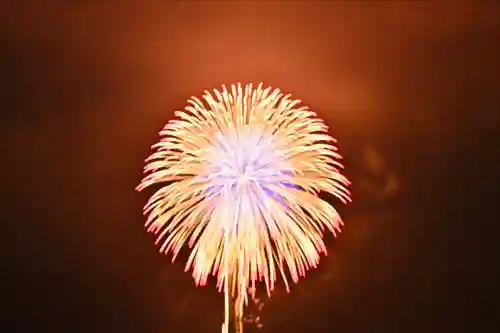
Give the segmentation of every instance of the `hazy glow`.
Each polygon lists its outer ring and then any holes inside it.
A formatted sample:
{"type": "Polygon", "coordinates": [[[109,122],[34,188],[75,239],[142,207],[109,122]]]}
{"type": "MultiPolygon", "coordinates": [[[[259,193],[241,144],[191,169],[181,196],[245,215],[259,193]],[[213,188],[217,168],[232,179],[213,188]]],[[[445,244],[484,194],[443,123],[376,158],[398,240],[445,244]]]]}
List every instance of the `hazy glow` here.
{"type": "Polygon", "coordinates": [[[325,228],[334,233],[340,230],[341,218],[331,205],[318,197],[320,191],[332,193],[344,203],[351,200],[347,188],[349,182],[341,173],[340,155],[336,152],[335,141],[327,132],[328,128],[316,114],[278,90],[263,89],[261,84],[255,88],[238,84],[221,90],[205,91],[202,100],[192,97],[183,111],[175,112],[177,119],[169,122],[160,133],[161,141],[152,147],[155,151],[146,161],[144,171],[146,175],[137,189],[141,190],[153,184],[161,184],[161,188],[152,196],[144,208],[144,214],[149,216],[146,223],[149,232],[157,232],[161,252],[172,252],[174,261],[182,246],[187,245],[192,249],[185,271],[192,269],[196,284],[205,284],[210,273],[217,276],[219,289],[226,288],[246,300],[249,291],[254,293],[256,281],[264,280],[269,296],[279,275],[289,288],[288,275],[294,283],[310,268],[318,265],[321,253],[327,253],[322,237],[325,228]]]}

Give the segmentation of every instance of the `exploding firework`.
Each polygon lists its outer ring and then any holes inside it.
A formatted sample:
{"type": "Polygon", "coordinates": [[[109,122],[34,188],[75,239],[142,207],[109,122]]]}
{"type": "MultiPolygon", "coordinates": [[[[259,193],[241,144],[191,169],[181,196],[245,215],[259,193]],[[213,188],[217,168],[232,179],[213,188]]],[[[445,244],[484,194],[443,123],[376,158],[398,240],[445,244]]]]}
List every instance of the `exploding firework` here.
{"type": "Polygon", "coordinates": [[[264,281],[269,297],[279,276],[283,280],[288,291],[290,278],[295,283],[309,268],[318,266],[321,253],[326,253],[323,235],[326,229],[336,235],[343,223],[336,210],[319,196],[320,192],[331,193],[344,203],[350,201],[349,182],[341,172],[340,156],[324,122],[298,101],[276,89],[237,84],[220,90],[206,91],[201,99],[192,97],[183,111],[175,112],[176,119],[171,121],[160,131],[161,141],[151,147],[155,151],[146,159],[145,176],[138,187],[138,191],[155,184],[161,185],[144,207],[147,230],[158,234],[157,244],[161,244],[160,252],[172,252],[174,261],[183,245],[192,248],[185,271],[192,269],[195,282],[199,285],[205,285],[210,274],[217,276],[219,290],[225,292],[225,320],[222,332],[228,332],[230,302],[235,299],[234,310],[235,320],[241,324],[244,306],[250,296],[255,296],[256,282],[264,281]]]}

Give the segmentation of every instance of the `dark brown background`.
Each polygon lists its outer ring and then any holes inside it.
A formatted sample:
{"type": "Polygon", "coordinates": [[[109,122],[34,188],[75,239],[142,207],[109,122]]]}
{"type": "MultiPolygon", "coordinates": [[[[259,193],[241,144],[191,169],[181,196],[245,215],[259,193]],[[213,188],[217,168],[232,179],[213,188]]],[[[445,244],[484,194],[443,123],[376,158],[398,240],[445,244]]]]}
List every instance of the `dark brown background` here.
{"type": "Polygon", "coordinates": [[[329,240],[330,255],[287,295],[281,286],[261,311],[262,332],[493,332],[498,309],[494,276],[498,223],[495,195],[499,112],[499,10],[491,1],[317,1],[60,1],[3,1],[0,7],[3,177],[2,196],[4,264],[1,272],[7,272],[3,332],[219,332],[222,315],[222,297],[213,286],[195,289],[189,274],[183,273],[182,261],[173,265],[157,253],[150,236],[143,231],[141,207],[147,196],[133,191],[141,176],[142,161],[161,127],[188,97],[224,83],[260,81],[294,94],[325,118],[339,142],[353,186],[354,204],[340,208],[347,224],[344,233],[335,241],[329,240]]]}

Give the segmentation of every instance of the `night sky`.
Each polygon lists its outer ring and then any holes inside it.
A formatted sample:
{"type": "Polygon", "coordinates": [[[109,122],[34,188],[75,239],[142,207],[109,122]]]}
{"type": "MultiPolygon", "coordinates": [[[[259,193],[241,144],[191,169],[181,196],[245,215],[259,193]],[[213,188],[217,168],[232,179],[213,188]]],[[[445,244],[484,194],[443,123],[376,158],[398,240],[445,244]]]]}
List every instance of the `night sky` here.
{"type": "Polygon", "coordinates": [[[287,295],[281,283],[259,314],[263,327],[248,326],[245,332],[334,332],[343,333],[498,332],[494,322],[499,320],[497,264],[498,230],[498,169],[494,165],[500,141],[499,9],[490,1],[297,1],[151,1],[143,0],[99,1],[18,1],[0,1],[0,96],[2,115],[2,244],[3,306],[0,323],[1,332],[187,332],[220,332],[224,303],[212,280],[206,288],[196,288],[182,261],[171,264],[169,258],[158,254],[151,235],[145,233],[141,208],[150,192],[138,193],[133,190],[140,180],[144,160],[159,131],[186,99],[221,84],[263,82],[300,98],[327,121],[345,159],[346,172],[353,183],[353,204],[343,206],[335,202],[347,225],[338,239],[327,238],[329,256],[287,295]]]}

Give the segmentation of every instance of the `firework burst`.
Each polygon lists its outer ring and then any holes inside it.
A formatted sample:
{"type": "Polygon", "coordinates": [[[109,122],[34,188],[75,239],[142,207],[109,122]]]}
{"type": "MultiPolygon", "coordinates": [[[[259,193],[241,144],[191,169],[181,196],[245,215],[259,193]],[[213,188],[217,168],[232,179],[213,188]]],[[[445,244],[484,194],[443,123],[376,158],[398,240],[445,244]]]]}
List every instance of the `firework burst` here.
{"type": "Polygon", "coordinates": [[[160,133],[161,141],[152,146],[153,154],[146,159],[145,176],[137,190],[156,184],[162,185],[144,206],[144,214],[148,216],[146,224],[148,231],[157,233],[161,252],[172,252],[174,261],[182,246],[187,245],[192,249],[186,265],[186,271],[192,269],[195,282],[199,285],[205,284],[209,275],[217,276],[219,290],[224,289],[226,296],[226,320],[222,331],[228,331],[229,301],[236,294],[236,315],[241,317],[243,305],[250,295],[254,295],[257,281],[263,281],[270,296],[276,281],[280,276],[288,289],[290,279],[295,282],[310,268],[318,265],[321,253],[327,253],[322,237],[326,229],[335,234],[343,223],[340,216],[331,205],[319,197],[320,192],[329,192],[345,203],[351,200],[348,190],[349,181],[341,173],[340,156],[324,122],[305,106],[300,106],[300,101],[271,88],[263,89],[262,83],[258,87],[238,85],[206,92],[201,99],[194,97],[190,98],[184,110],[175,112],[176,119],[169,122],[160,133]]]}

